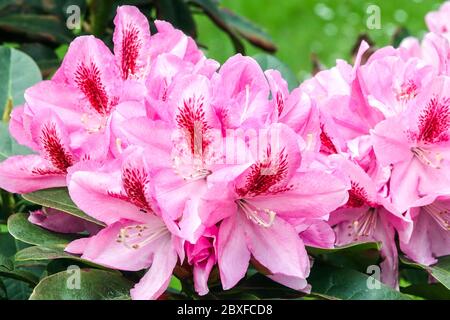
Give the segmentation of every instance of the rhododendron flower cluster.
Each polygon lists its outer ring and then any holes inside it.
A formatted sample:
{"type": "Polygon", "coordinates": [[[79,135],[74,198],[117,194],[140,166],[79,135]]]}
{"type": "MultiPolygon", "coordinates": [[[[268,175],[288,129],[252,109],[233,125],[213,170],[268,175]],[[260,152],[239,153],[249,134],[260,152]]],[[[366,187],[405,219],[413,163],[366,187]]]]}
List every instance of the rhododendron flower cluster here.
{"type": "Polygon", "coordinates": [[[441,11],[427,16],[430,31],[421,43],[415,38],[405,39],[399,48],[387,47],[378,50],[366,60],[367,44],[363,41],[353,66],[340,59],[332,69],[322,71],[290,92],[287,83],[278,70],[262,70],[254,59],[240,55],[233,56],[222,65],[205,57],[193,40],[163,21],[154,21],[158,32],[151,35],[148,20],[133,6],[122,6],[116,11],[113,53],[99,40],[91,36],[79,36],[70,46],[61,66],[51,80],[41,82],[26,91],[24,105],[13,110],[9,130],[17,141],[35,151],[33,155],[11,157],[0,164],[0,187],[15,193],[27,193],[47,188],[67,187],[71,198],[82,211],[103,223],[105,227],[94,226],[52,209],[32,212],[29,218],[31,222],[57,232],[88,232],[90,236],[75,240],[67,246],[66,251],[98,264],[125,271],[149,270],[130,292],[133,299],[156,299],[166,290],[176,265],[191,269],[197,294],[208,294],[208,278],[213,268],[218,268],[224,291],[233,287],[245,276],[250,264],[273,280],[293,289],[309,293],[308,277],[313,263],[305,247],[331,248],[357,242],[379,241],[382,245],[382,282],[394,288],[398,287],[398,253],[396,238],[403,253],[418,263],[432,265],[438,257],[450,254],[450,27],[444,13],[450,9],[447,3],[441,11]]]}

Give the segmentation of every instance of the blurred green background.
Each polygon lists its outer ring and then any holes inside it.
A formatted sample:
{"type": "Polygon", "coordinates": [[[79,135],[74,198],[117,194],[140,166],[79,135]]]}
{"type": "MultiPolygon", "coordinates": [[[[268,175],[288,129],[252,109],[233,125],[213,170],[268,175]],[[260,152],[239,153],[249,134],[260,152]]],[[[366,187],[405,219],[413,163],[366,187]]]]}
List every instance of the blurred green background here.
{"type": "MultiPolygon", "coordinates": [[[[413,36],[422,37],[426,29],[424,18],[427,12],[437,9],[443,1],[439,0],[378,0],[374,1],[354,0],[277,0],[273,1],[251,0],[221,0],[222,5],[247,18],[265,29],[278,47],[277,57],[293,69],[299,79],[305,78],[311,69],[311,53],[316,53],[322,63],[326,66],[332,66],[337,58],[343,58],[348,59],[358,37],[362,33],[367,33],[377,46],[389,45],[393,36],[399,26],[404,26],[413,36]],[[368,17],[367,10],[368,6],[374,4],[381,8],[381,30],[368,30],[366,23],[368,17]]],[[[211,21],[204,16],[196,15],[199,31],[199,42],[206,47],[209,56],[222,62],[235,52],[227,36],[214,27],[211,21]]],[[[251,55],[260,51],[246,43],[247,54],[251,55]]]]}

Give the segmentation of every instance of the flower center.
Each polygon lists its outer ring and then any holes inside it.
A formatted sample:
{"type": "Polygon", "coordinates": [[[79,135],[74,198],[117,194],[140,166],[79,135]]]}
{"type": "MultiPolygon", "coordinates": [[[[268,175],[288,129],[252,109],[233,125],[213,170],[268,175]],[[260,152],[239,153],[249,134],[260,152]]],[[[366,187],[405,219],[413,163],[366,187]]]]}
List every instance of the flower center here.
{"type": "Polygon", "coordinates": [[[435,220],[444,230],[449,231],[450,231],[450,210],[437,202],[435,202],[431,204],[423,207],[424,211],[425,211],[432,216],[435,220]]]}
{"type": "Polygon", "coordinates": [[[203,97],[198,98],[194,97],[183,101],[183,106],[179,109],[179,113],[176,117],[176,121],[179,128],[184,132],[184,136],[192,155],[197,155],[201,157],[211,142],[208,136],[209,131],[211,128],[207,122],[205,113],[203,109],[204,100],[203,97]]]}
{"type": "Polygon", "coordinates": [[[400,89],[398,90],[397,95],[396,97],[398,101],[403,102],[407,102],[416,97],[418,93],[418,88],[414,81],[413,80],[409,80],[401,85],[400,89]]]}
{"type": "Polygon", "coordinates": [[[135,225],[133,226],[128,226],[121,229],[117,237],[116,242],[121,243],[127,248],[136,250],[145,246],[165,235],[169,233],[168,229],[164,226],[152,229],[147,225],[135,225]]]}
{"type": "Polygon", "coordinates": [[[237,188],[236,192],[240,197],[249,196],[253,197],[264,194],[277,194],[288,190],[292,188],[292,186],[284,186],[279,184],[286,178],[288,171],[288,157],[284,150],[275,155],[272,154],[270,144],[266,153],[266,158],[262,161],[258,161],[251,166],[249,174],[247,175],[245,185],[241,188],[237,188]]]}
{"type": "Polygon", "coordinates": [[[372,236],[377,224],[377,213],[375,208],[370,208],[361,214],[356,220],[352,221],[348,227],[350,232],[349,232],[348,236],[354,236],[354,241],[355,241],[362,237],[368,237],[372,236]]]}
{"type": "Polygon", "coordinates": [[[269,228],[273,225],[276,216],[276,212],[269,209],[264,209],[258,208],[246,200],[244,199],[240,199],[236,201],[236,202],[239,207],[244,213],[249,220],[256,224],[265,228],[269,228]]]}
{"type": "Polygon", "coordinates": [[[347,203],[346,206],[352,208],[359,208],[364,206],[367,205],[371,207],[376,207],[377,205],[369,200],[368,194],[364,188],[360,186],[357,182],[351,181],[351,188],[349,191],[349,198],[347,203]]]}

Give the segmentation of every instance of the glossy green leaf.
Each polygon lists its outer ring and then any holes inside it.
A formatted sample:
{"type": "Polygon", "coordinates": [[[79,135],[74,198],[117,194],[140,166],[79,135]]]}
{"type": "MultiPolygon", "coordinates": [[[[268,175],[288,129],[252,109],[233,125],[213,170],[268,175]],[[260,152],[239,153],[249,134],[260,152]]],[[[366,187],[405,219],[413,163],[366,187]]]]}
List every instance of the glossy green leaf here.
{"type": "Polygon", "coordinates": [[[450,290],[450,256],[446,256],[438,259],[438,263],[431,266],[427,266],[416,263],[405,258],[401,258],[401,262],[405,265],[413,268],[425,270],[430,274],[438,281],[448,289],[450,290]]]}
{"type": "Polygon", "coordinates": [[[358,300],[409,300],[409,297],[371,278],[365,274],[359,272],[348,268],[340,268],[316,263],[312,269],[308,281],[312,286],[312,294],[329,299],[358,300]],[[372,286],[372,289],[369,288],[369,282],[372,286]]]}
{"type": "Polygon", "coordinates": [[[28,214],[22,213],[18,213],[9,217],[8,222],[8,229],[11,235],[15,238],[19,240],[29,244],[36,245],[53,248],[64,248],[73,240],[77,238],[77,237],[73,235],[61,234],[49,231],[31,223],[28,220],[28,214]]]}
{"type": "Polygon", "coordinates": [[[60,272],[42,279],[40,283],[35,287],[30,297],[30,300],[126,300],[130,299],[129,292],[134,284],[120,275],[107,271],[92,269],[80,269],[80,278],[79,287],[77,287],[76,276],[76,270],[73,272],[60,272]]]}
{"type": "Polygon", "coordinates": [[[434,284],[418,284],[409,286],[401,289],[403,293],[432,300],[450,300],[450,291],[446,287],[439,283],[434,284]]]}
{"type": "Polygon", "coordinates": [[[37,246],[32,246],[19,251],[15,254],[14,258],[16,262],[38,261],[45,260],[50,260],[63,259],[75,261],[82,263],[89,266],[104,269],[106,268],[104,267],[86,260],[74,255],[67,253],[60,249],[54,248],[49,248],[37,246]]]}
{"type": "Polygon", "coordinates": [[[28,14],[18,13],[14,13],[12,14],[8,14],[0,17],[0,29],[3,33],[7,30],[12,33],[19,35],[23,35],[30,39],[54,43],[63,43],[72,41],[73,36],[63,20],[59,17],[55,15],[28,14]]]}
{"type": "Polygon", "coordinates": [[[0,46],[0,114],[3,120],[7,120],[10,112],[13,106],[16,106],[24,103],[24,91],[28,88],[43,79],[39,69],[35,62],[26,54],[18,50],[3,46],[0,46]]]}
{"type": "Polygon", "coordinates": [[[7,298],[7,289],[4,283],[0,277],[0,300],[6,300],[7,298]]]}
{"type": "Polygon", "coordinates": [[[88,221],[92,222],[101,226],[104,226],[104,224],[91,217],[87,215],[83,212],[74,204],[69,195],[67,188],[55,188],[51,189],[40,190],[32,193],[24,194],[23,198],[31,202],[50,208],[54,208],[82,219],[88,221]]]}
{"type": "Polygon", "coordinates": [[[354,269],[361,272],[365,272],[368,266],[378,264],[380,260],[380,255],[381,243],[369,242],[367,243],[358,243],[331,249],[325,249],[308,247],[308,252],[318,260],[334,266],[354,269]]]}
{"type": "Polygon", "coordinates": [[[253,57],[259,64],[264,71],[271,69],[277,70],[281,73],[283,77],[287,82],[290,90],[292,90],[297,87],[298,87],[299,83],[295,75],[291,69],[277,58],[273,56],[268,54],[261,53],[253,56],[253,57]]]}
{"type": "Polygon", "coordinates": [[[32,288],[27,283],[13,279],[5,278],[3,278],[3,282],[6,288],[8,299],[9,300],[27,300],[32,292],[32,288]]]}

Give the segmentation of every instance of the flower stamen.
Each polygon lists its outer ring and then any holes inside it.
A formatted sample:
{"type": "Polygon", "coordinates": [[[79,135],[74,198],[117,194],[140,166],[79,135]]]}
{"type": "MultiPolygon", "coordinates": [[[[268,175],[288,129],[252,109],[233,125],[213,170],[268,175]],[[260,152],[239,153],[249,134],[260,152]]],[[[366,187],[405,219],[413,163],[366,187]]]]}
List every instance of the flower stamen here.
{"type": "Polygon", "coordinates": [[[247,201],[243,199],[237,201],[238,206],[242,209],[248,219],[256,224],[265,228],[270,228],[274,223],[276,215],[276,212],[269,209],[264,209],[258,208],[247,201]]]}

